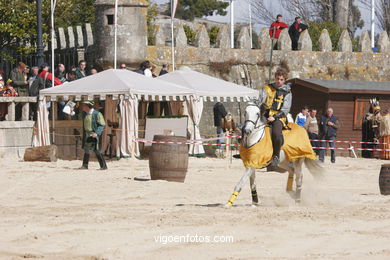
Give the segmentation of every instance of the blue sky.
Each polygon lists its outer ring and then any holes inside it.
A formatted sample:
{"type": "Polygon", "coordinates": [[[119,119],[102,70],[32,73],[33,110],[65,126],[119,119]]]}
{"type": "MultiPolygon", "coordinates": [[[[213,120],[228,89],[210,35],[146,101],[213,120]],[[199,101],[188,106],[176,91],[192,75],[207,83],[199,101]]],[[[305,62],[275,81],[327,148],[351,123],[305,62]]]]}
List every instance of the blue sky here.
{"type": "MultiPolygon", "coordinates": [[[[235,20],[238,22],[248,22],[249,20],[248,16],[249,12],[249,9],[247,1],[243,0],[238,0],[236,1],[235,2],[235,20]]],[[[370,10],[364,9],[366,8],[359,7],[362,14],[362,19],[364,20],[365,24],[364,28],[362,29],[368,30],[370,29],[370,25],[371,15],[370,10]]],[[[207,19],[215,21],[224,22],[230,22],[230,9],[229,7],[227,8],[228,14],[225,16],[213,16],[207,17],[207,19]]],[[[151,2],[155,2],[159,4],[169,2],[169,0],[151,0],[151,2]]],[[[259,25],[255,26],[255,31],[259,31],[261,27],[263,27],[266,25],[259,25]]],[[[378,33],[379,28],[376,28],[376,33],[378,33]]],[[[276,2],[271,0],[266,0],[270,2],[276,2]]],[[[357,34],[360,34],[360,31],[357,31],[357,34]]],[[[286,21],[289,22],[291,21],[286,21]]]]}

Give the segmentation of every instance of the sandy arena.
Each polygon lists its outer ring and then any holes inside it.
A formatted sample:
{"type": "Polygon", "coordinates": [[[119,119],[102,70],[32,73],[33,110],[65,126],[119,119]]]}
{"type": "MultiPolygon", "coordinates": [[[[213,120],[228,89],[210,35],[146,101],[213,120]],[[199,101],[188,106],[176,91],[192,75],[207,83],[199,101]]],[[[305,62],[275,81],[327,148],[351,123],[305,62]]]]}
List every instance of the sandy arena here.
{"type": "Polygon", "coordinates": [[[327,179],[317,184],[305,168],[301,205],[297,205],[285,192],[287,174],[258,170],[257,175],[257,187],[262,205],[256,208],[250,206],[251,201],[249,183],[245,187],[238,198],[235,207],[228,209],[223,208],[243,172],[241,161],[235,159],[230,169],[226,170],[226,161],[219,159],[191,159],[185,184],[162,181],[149,181],[148,160],[136,161],[136,165],[131,172],[131,159],[108,162],[109,171],[98,171],[98,162],[92,162],[88,171],[75,170],[81,165],[81,161],[59,161],[55,163],[28,163],[3,158],[0,162],[1,171],[0,178],[0,259],[38,258],[49,259],[266,259],[368,259],[390,259],[390,197],[380,196],[378,182],[380,168],[386,161],[362,159],[338,158],[336,164],[325,163],[327,179]],[[171,242],[178,239],[182,242],[171,242]]]}

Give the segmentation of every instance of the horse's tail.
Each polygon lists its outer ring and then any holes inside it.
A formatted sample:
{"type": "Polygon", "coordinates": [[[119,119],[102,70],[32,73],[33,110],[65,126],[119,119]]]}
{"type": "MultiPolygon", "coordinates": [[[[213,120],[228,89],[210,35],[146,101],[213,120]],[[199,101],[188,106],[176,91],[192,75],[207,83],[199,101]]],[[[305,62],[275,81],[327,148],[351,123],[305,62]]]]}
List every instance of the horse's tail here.
{"type": "Polygon", "coordinates": [[[324,176],[325,171],[324,167],[321,164],[319,160],[314,160],[306,158],[305,159],[305,165],[308,169],[315,179],[322,179],[325,175],[324,176]]]}

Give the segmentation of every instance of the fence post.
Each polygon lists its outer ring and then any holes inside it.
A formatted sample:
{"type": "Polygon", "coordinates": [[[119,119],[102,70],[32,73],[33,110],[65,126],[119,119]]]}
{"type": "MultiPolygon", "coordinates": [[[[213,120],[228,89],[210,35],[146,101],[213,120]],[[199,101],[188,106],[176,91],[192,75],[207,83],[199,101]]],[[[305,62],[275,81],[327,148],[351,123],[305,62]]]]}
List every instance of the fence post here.
{"type": "Polygon", "coordinates": [[[8,103],[8,114],[6,116],[6,120],[9,121],[15,121],[15,103],[16,102],[12,101],[8,103]]]}
{"type": "Polygon", "coordinates": [[[30,120],[29,119],[29,102],[27,102],[23,104],[22,109],[22,121],[30,120]]]}

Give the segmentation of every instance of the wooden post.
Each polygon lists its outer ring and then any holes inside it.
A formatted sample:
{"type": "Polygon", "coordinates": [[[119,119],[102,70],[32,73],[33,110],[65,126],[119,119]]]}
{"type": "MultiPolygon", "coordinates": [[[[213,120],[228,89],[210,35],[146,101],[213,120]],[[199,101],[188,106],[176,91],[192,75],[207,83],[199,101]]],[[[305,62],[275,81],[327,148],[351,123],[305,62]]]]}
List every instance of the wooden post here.
{"type": "Polygon", "coordinates": [[[226,140],[226,155],[227,165],[227,169],[231,168],[230,167],[229,161],[230,161],[229,157],[230,149],[230,141],[231,141],[229,136],[229,132],[227,131],[225,132],[226,140]]]}
{"type": "Polygon", "coordinates": [[[29,102],[27,102],[23,104],[22,109],[22,121],[26,121],[29,120],[29,102]]]}
{"type": "Polygon", "coordinates": [[[136,142],[133,140],[131,140],[132,145],[131,152],[131,157],[130,161],[131,167],[130,178],[134,179],[136,175],[135,172],[135,166],[136,162],[135,153],[135,146],[136,142]]]}
{"type": "Polygon", "coordinates": [[[12,101],[8,103],[8,114],[6,116],[6,120],[9,121],[15,121],[15,103],[12,101]]]}

